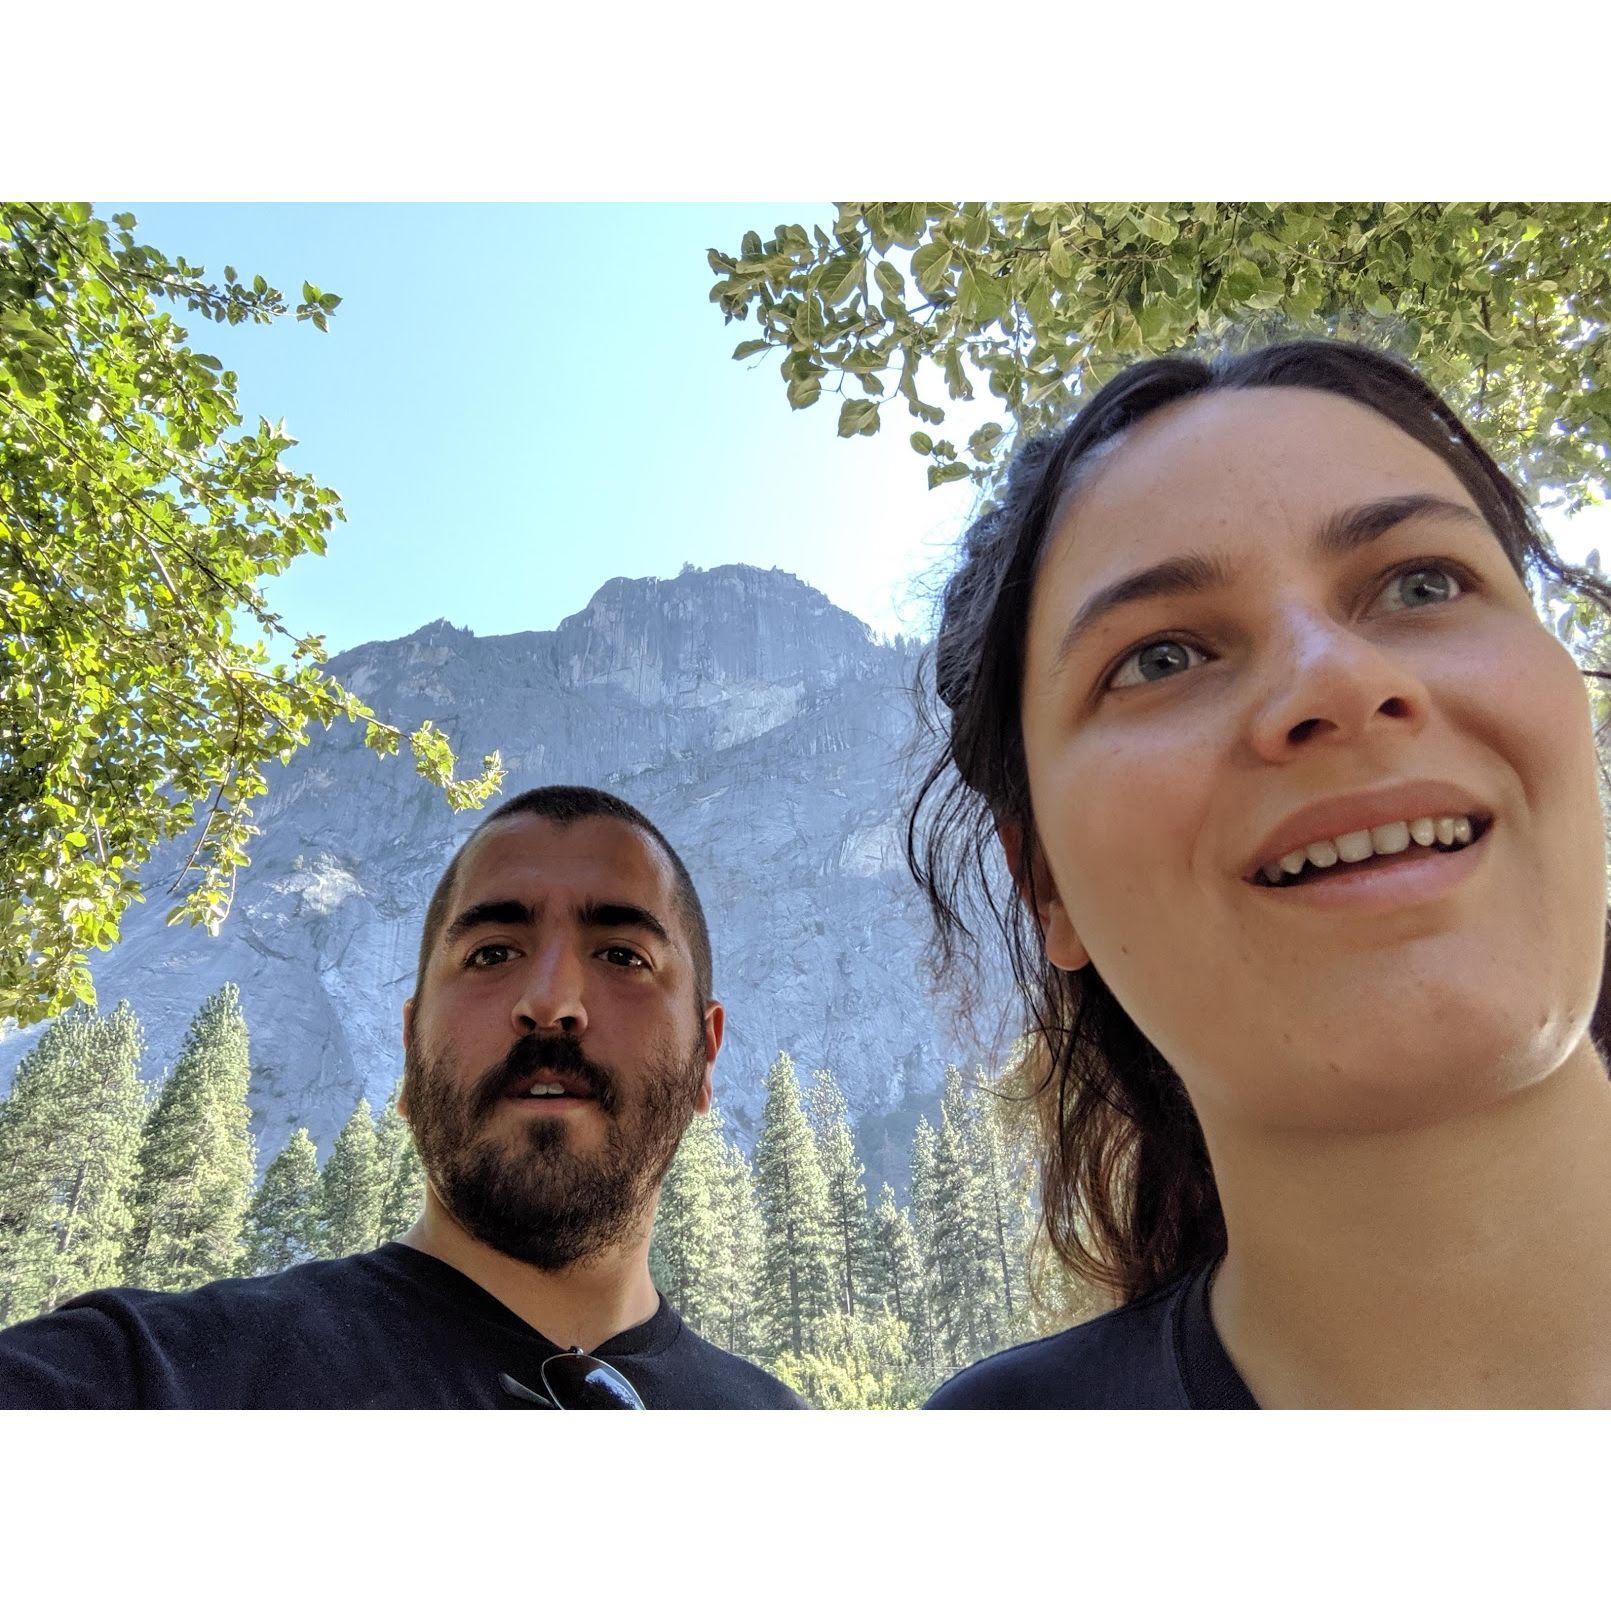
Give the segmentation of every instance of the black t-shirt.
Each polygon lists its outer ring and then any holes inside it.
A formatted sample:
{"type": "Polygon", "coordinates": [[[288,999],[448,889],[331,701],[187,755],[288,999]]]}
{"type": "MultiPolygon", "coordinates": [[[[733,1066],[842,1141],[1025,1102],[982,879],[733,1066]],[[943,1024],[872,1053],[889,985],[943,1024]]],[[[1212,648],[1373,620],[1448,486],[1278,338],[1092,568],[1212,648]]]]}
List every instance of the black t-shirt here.
{"type": "Polygon", "coordinates": [[[1215,1266],[1207,1264],[1141,1300],[1053,1336],[1020,1345],[970,1366],[941,1387],[924,1407],[932,1409],[1253,1409],[1259,1407],[1228,1357],[1214,1328],[1208,1305],[1208,1286],[1215,1266]]]}
{"type": "MultiPolygon", "coordinates": [[[[183,1294],[114,1287],[76,1298],[53,1311],[0,1332],[0,1408],[520,1408],[500,1385],[500,1372],[539,1392],[541,1362],[561,1351],[472,1280],[436,1258],[392,1241],[369,1253],[303,1264],[268,1277],[222,1280],[183,1294]]],[[[649,1408],[802,1408],[794,1394],[766,1372],[695,1335],[662,1297],[656,1315],[592,1351],[629,1378],[649,1408]]]]}

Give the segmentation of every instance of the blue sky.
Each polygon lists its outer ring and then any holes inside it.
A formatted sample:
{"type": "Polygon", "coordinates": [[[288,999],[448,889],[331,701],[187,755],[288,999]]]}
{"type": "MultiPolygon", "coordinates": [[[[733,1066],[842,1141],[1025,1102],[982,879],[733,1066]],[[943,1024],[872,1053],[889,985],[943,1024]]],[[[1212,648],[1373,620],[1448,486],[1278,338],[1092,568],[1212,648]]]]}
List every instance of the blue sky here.
{"type": "Polygon", "coordinates": [[[701,205],[223,205],[116,202],[97,209],[134,211],[138,237],[221,276],[225,263],[265,276],[296,302],[304,279],[345,298],[324,336],[289,318],[272,327],[222,327],[191,317],[191,342],[238,371],[244,417],[284,418],[299,443],[292,461],[341,493],[347,514],[324,557],[305,557],[269,587],[270,599],[297,631],[323,631],[332,652],[369,639],[400,636],[439,616],[484,635],[553,627],[613,576],[672,575],[687,561],[703,567],[739,561],[791,570],[884,633],[925,630],[928,608],[911,584],[955,543],[972,501],[964,484],[928,492],[904,407],[891,411],[878,438],[837,439],[833,398],[797,414],[788,408],[774,358],[735,363],[729,355],[754,324],[725,325],[709,296],[708,246],[735,249],[746,228],[832,220],[833,207],[819,204],[701,205]]]}
{"type": "MultiPolygon", "coordinates": [[[[725,324],[709,298],[708,246],[735,249],[745,229],[832,221],[829,204],[241,205],[114,203],[98,210],[136,212],[140,238],[221,276],[225,263],[266,277],[297,301],[304,279],[345,298],[326,335],[288,319],[270,327],[222,327],[191,318],[192,342],[238,371],[244,416],[284,417],[298,442],[293,461],[342,493],[347,515],[324,557],[305,556],[268,590],[294,630],[324,632],[331,653],[370,639],[398,637],[439,616],[484,635],[553,627],[613,576],[673,575],[687,561],[703,567],[739,561],[791,570],[883,633],[927,631],[930,581],[965,524],[972,497],[965,483],[928,492],[904,407],[888,408],[878,437],[837,439],[833,398],[797,414],[788,408],[772,357],[735,364],[729,355],[754,324],[725,324]]],[[[1611,551],[1611,510],[1599,509],[1554,530],[1573,558],[1594,544],[1611,551]]],[[[985,401],[948,420],[944,435],[962,436],[991,416],[985,401]]]]}

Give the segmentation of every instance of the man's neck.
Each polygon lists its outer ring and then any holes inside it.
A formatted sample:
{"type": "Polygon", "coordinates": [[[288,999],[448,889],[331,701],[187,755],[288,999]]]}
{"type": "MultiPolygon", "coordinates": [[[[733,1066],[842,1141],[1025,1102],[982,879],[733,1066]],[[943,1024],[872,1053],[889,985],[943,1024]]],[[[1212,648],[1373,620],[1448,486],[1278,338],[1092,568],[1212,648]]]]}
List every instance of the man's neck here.
{"type": "Polygon", "coordinates": [[[422,1216],[398,1240],[407,1246],[438,1259],[458,1270],[555,1344],[591,1352],[615,1336],[649,1320],[657,1311],[659,1300],[647,1267],[649,1228],[585,1261],[548,1273],[499,1252],[469,1235],[446,1211],[429,1186],[422,1216]]]}
{"type": "Polygon", "coordinates": [[[1611,1084],[1588,1041],[1555,1074],[1489,1108],[1417,1130],[1372,1136],[1264,1137],[1206,1123],[1225,1210],[1230,1251],[1213,1284],[1212,1313],[1225,1346],[1256,1398],[1267,1407],[1611,1407],[1611,1084]]]}

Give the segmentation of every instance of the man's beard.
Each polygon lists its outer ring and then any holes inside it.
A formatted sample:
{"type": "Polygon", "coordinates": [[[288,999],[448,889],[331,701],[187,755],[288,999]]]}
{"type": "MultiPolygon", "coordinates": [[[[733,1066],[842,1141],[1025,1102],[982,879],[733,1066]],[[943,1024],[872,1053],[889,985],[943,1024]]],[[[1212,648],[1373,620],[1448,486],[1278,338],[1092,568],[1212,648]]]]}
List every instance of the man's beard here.
{"type": "Polygon", "coordinates": [[[429,1056],[411,1046],[405,1054],[404,1090],[409,1121],[424,1170],[443,1206],[467,1233],[505,1255],[544,1271],[557,1271],[624,1241],[635,1229],[669,1167],[691,1115],[704,1070],[703,1028],[697,1046],[681,1061],[671,1052],[641,1068],[630,1105],[623,1115],[619,1081],[568,1038],[525,1036],[469,1089],[458,1088],[447,1055],[429,1056]],[[575,1152],[567,1140],[566,1118],[530,1113],[512,1137],[487,1135],[487,1122],[508,1091],[546,1071],[585,1078],[606,1125],[603,1141],[586,1153],[575,1152]]]}

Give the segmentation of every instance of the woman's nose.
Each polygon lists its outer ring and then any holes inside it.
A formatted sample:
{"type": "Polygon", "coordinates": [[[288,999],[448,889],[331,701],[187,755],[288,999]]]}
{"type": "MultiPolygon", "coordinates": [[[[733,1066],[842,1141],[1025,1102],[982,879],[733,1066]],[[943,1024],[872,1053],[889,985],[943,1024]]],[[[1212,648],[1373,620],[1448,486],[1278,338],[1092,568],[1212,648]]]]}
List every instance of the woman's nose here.
{"type": "Polygon", "coordinates": [[[1428,715],[1429,697],[1424,683],[1403,657],[1381,647],[1355,627],[1317,611],[1295,612],[1268,653],[1263,693],[1253,713],[1249,735],[1255,751],[1265,760],[1280,763],[1320,746],[1355,743],[1396,729],[1408,737],[1421,729],[1428,715]]]}

